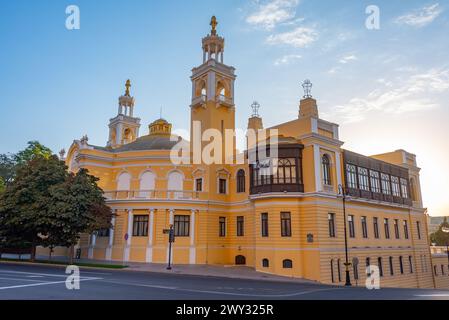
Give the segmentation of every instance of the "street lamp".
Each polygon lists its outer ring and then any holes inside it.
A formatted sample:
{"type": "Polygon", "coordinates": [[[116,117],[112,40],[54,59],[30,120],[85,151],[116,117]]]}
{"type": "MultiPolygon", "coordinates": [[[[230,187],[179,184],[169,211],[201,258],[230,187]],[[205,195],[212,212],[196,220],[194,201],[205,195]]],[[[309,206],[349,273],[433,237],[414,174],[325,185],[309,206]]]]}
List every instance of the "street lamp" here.
{"type": "MultiPolygon", "coordinates": [[[[446,246],[448,261],[448,265],[449,263],[449,240],[446,240],[446,246]]],[[[445,227],[442,227],[442,231],[445,233],[449,233],[449,228],[445,227]]]]}
{"type": "Polygon", "coordinates": [[[346,277],[345,282],[345,286],[351,286],[349,267],[350,267],[348,252],[347,232],[347,228],[346,223],[347,225],[346,216],[346,190],[342,184],[338,185],[339,196],[343,197],[342,198],[343,204],[344,228],[344,233],[345,253],[345,264],[344,262],[345,267],[345,271],[346,277]]]}

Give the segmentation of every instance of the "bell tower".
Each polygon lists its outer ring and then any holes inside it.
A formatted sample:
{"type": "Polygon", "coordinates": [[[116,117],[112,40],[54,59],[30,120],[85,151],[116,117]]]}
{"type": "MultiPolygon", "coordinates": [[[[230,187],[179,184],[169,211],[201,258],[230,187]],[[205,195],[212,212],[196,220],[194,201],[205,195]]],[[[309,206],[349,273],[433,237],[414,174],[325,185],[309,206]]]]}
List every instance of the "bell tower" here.
{"type": "Polygon", "coordinates": [[[139,134],[140,122],[140,118],[134,117],[134,106],[135,102],[134,97],[130,96],[130,91],[131,83],[129,79],[126,81],[125,88],[126,86],[125,94],[119,97],[118,113],[116,117],[110,119],[109,128],[109,139],[107,144],[109,147],[116,148],[128,143],[132,142],[136,140],[139,134]]]}
{"type": "Polygon", "coordinates": [[[235,150],[235,138],[230,141],[226,141],[225,132],[226,129],[235,129],[234,83],[236,76],[234,72],[235,68],[224,63],[224,46],[225,42],[224,38],[218,35],[216,28],[218,23],[216,17],[212,16],[210,24],[211,28],[210,34],[202,39],[203,62],[200,66],[193,68],[191,78],[192,84],[191,117],[191,141],[194,141],[193,133],[193,129],[201,125],[201,135],[205,130],[212,129],[218,130],[222,133],[223,145],[227,148],[233,145],[235,150]]]}

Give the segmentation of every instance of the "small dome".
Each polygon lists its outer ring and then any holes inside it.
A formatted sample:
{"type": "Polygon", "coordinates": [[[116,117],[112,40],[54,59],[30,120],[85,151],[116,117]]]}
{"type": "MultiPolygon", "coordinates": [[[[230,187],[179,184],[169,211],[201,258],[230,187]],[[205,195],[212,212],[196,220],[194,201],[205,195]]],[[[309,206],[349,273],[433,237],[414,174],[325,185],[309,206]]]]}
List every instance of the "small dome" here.
{"type": "Polygon", "coordinates": [[[149,125],[149,135],[154,136],[154,135],[163,136],[169,136],[171,135],[171,131],[172,125],[166,120],[162,118],[156,120],[149,125]]]}

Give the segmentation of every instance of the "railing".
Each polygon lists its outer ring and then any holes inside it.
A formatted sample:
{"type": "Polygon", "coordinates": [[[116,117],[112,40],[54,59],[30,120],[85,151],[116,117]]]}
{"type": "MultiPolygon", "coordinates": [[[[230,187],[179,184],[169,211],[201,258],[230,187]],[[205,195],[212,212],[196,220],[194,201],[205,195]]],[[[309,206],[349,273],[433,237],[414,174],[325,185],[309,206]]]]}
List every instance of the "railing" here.
{"type": "Polygon", "coordinates": [[[194,107],[198,105],[202,105],[206,103],[206,95],[201,95],[197,97],[192,100],[192,102],[191,106],[194,107]]]}
{"type": "Polygon", "coordinates": [[[232,106],[233,104],[233,102],[231,98],[227,97],[224,95],[218,95],[216,98],[216,102],[219,103],[226,105],[232,106]]]}
{"type": "Polygon", "coordinates": [[[165,199],[181,200],[185,200],[200,199],[201,192],[194,191],[166,190],[114,190],[110,191],[104,191],[104,197],[108,200],[143,200],[160,199],[167,200],[165,199]]]}

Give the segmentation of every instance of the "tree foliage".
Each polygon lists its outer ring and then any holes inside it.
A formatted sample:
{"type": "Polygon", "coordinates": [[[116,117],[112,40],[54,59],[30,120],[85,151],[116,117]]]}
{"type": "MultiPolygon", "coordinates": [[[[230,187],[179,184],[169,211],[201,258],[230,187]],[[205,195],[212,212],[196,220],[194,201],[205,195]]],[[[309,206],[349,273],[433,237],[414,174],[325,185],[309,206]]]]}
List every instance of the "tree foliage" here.
{"type": "MultiPolygon", "coordinates": [[[[48,157],[37,152],[17,168],[16,177],[0,196],[0,245],[7,246],[15,246],[18,242],[30,244],[34,248],[38,245],[49,247],[62,246],[68,247],[76,244],[81,233],[89,233],[95,230],[110,227],[110,222],[112,215],[110,208],[106,206],[102,191],[97,185],[97,178],[88,174],[87,169],[80,169],[76,174],[68,172],[64,162],[54,155],[48,157]]],[[[23,159],[27,158],[29,153],[22,153],[23,159]]]]}
{"type": "Polygon", "coordinates": [[[438,246],[446,246],[449,242],[449,232],[445,232],[444,233],[443,228],[447,228],[445,229],[449,230],[449,221],[448,223],[446,216],[443,221],[440,225],[438,230],[430,235],[431,241],[431,242],[436,244],[438,246]]]}

